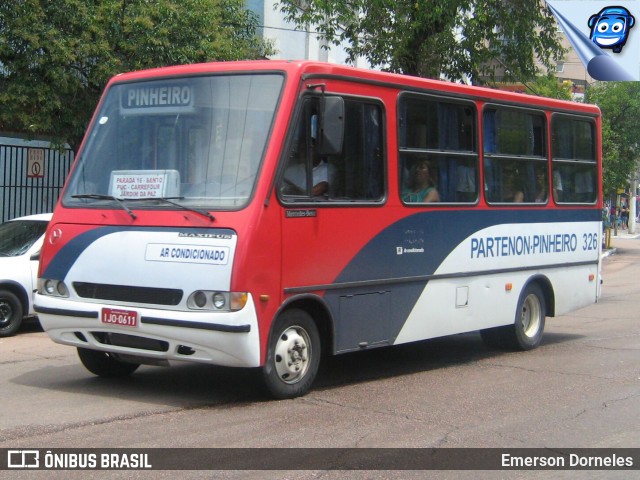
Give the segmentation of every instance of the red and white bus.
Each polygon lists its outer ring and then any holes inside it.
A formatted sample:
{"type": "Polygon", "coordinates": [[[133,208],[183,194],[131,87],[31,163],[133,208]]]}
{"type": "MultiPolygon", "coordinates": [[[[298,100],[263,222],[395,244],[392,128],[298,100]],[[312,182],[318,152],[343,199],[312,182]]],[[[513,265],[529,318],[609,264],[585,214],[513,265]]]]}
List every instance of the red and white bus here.
{"type": "Polygon", "coordinates": [[[338,354],[479,330],[487,344],[525,350],[539,346],[547,317],[558,316],[597,301],[600,292],[601,204],[600,112],[595,106],[314,62],[262,61],[178,66],[118,75],[107,84],[48,230],[41,258],[36,308],[44,328],[55,342],[77,347],[82,364],[99,376],[129,375],[140,365],[188,361],[236,367],[261,367],[268,390],[279,399],[307,393],[316,375],[321,354],[338,354]]]}

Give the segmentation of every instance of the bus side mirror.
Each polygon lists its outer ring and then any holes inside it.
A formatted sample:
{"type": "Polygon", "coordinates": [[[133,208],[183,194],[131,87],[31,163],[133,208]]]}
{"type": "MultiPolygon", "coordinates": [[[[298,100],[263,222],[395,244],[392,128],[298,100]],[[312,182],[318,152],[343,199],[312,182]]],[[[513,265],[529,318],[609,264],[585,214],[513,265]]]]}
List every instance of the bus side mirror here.
{"type": "Polygon", "coordinates": [[[320,141],[318,150],[318,154],[322,156],[329,155],[338,155],[342,153],[343,140],[344,134],[344,101],[342,97],[324,97],[321,102],[320,123],[320,141]]]}

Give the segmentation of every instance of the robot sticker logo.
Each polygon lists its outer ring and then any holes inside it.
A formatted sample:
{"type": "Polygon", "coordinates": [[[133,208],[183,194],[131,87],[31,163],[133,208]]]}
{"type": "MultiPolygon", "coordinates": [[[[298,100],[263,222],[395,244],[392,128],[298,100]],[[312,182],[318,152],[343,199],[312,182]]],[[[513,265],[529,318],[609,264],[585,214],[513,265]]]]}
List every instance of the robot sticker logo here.
{"type": "Polygon", "coordinates": [[[611,49],[615,53],[620,53],[627,41],[631,29],[635,24],[635,18],[625,7],[617,6],[604,7],[599,13],[593,15],[589,18],[588,25],[591,29],[590,34],[590,39],[601,48],[611,49]]]}

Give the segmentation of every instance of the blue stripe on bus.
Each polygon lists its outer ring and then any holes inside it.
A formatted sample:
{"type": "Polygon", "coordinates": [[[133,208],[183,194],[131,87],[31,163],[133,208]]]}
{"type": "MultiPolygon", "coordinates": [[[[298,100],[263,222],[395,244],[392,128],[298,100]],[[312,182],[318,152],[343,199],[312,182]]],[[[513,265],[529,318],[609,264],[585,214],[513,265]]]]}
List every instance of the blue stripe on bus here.
{"type": "Polygon", "coordinates": [[[392,278],[433,274],[445,258],[461,243],[474,233],[486,228],[503,224],[592,222],[601,221],[601,213],[597,210],[541,210],[537,211],[493,210],[480,210],[454,211],[446,210],[423,212],[408,216],[391,225],[366,244],[336,278],[335,283],[392,278]],[[396,247],[425,249],[425,255],[397,255],[396,247]]]}
{"type": "MultiPolygon", "coordinates": [[[[476,232],[489,227],[504,224],[543,223],[560,223],[567,226],[572,222],[601,222],[601,212],[595,209],[550,210],[475,210],[441,210],[417,213],[404,218],[386,228],[362,248],[337,277],[335,283],[341,283],[426,276],[434,273],[446,258],[458,245],[476,232]],[[398,254],[397,248],[424,248],[424,255],[398,254]]],[[[360,339],[369,337],[369,344],[392,344],[428,282],[426,279],[386,286],[383,281],[374,289],[366,286],[326,291],[325,298],[336,318],[336,332],[335,347],[337,352],[354,350],[362,347],[360,339]],[[361,311],[371,307],[371,312],[345,319],[344,312],[349,311],[351,301],[361,311]],[[381,311],[385,302],[381,298],[373,296],[377,291],[377,295],[391,294],[392,306],[388,311],[381,311]]]]}

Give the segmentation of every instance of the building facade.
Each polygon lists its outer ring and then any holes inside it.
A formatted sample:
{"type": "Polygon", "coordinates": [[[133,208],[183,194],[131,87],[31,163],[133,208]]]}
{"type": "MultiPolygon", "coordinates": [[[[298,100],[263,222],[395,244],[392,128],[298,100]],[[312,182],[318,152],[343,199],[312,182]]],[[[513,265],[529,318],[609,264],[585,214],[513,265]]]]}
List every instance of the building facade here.
{"type": "MultiPolygon", "coordinates": [[[[347,64],[347,55],[345,46],[328,45],[326,41],[321,40],[319,35],[314,31],[313,26],[309,26],[307,31],[297,29],[293,23],[287,22],[279,8],[279,2],[272,0],[247,0],[247,8],[252,11],[258,16],[260,27],[260,33],[264,39],[271,41],[276,51],[269,59],[290,60],[314,60],[340,64],[347,64]]],[[[352,65],[366,68],[369,64],[363,59],[357,59],[352,65]]]]}

